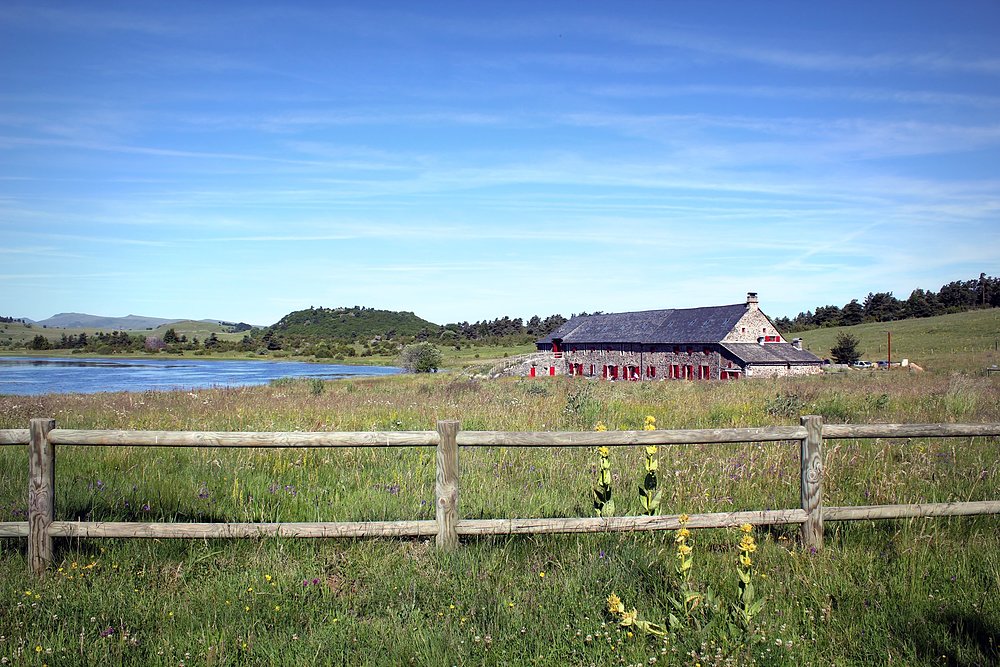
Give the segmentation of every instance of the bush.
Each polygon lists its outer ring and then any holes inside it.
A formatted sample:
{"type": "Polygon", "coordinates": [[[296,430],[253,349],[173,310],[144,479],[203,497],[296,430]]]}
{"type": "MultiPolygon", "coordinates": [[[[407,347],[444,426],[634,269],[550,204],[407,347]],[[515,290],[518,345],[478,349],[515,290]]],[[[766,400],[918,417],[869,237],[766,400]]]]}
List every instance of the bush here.
{"type": "Polygon", "coordinates": [[[399,356],[399,363],[406,371],[416,373],[423,373],[436,372],[443,360],[441,353],[435,346],[427,342],[421,342],[405,346],[399,356]]]}

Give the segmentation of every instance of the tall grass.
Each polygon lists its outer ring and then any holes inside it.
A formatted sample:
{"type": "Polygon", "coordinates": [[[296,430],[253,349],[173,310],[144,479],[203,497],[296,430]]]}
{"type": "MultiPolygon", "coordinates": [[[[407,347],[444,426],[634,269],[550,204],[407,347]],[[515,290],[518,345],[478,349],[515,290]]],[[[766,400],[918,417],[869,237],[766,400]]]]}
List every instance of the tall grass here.
{"type": "MultiPolygon", "coordinates": [[[[455,554],[440,554],[424,540],[68,540],[57,543],[57,564],[41,583],[29,577],[24,540],[0,539],[0,657],[14,664],[789,664],[987,664],[1000,659],[994,638],[1000,634],[1000,544],[995,517],[827,524],[827,549],[815,555],[801,551],[794,528],[773,528],[760,535],[758,591],[768,599],[752,633],[738,641],[713,628],[674,635],[665,642],[628,636],[602,611],[609,592],[642,602],[644,619],[665,620],[673,565],[664,536],[609,534],[486,538],[467,541],[455,554]]],[[[24,428],[31,417],[54,417],[61,427],[257,431],[372,430],[432,430],[437,419],[459,418],[464,430],[590,430],[599,419],[611,429],[641,429],[647,414],[663,429],[797,424],[799,414],[821,414],[830,422],[999,422],[1000,391],[995,380],[892,371],[759,382],[612,384],[565,379],[478,381],[443,374],[327,382],[320,392],[308,381],[211,391],[0,398],[0,428],[24,428]]],[[[430,449],[217,450],[66,447],[57,451],[57,518],[65,519],[160,521],[283,521],[425,519],[434,517],[434,451],[430,449]]],[[[835,505],[997,499],[1000,477],[996,439],[828,440],[825,450],[825,503],[835,505]]],[[[461,451],[461,515],[467,517],[590,516],[598,456],[587,449],[470,448],[461,451]]],[[[796,507],[798,496],[798,443],[660,447],[659,469],[664,513],[796,507]]],[[[698,531],[695,585],[708,585],[730,601],[737,593],[733,531],[698,531]]],[[[23,446],[0,448],[0,521],[23,520],[26,511],[27,461],[23,446]]],[[[644,454],[639,448],[614,448],[611,455],[617,513],[637,513],[644,454]]]]}

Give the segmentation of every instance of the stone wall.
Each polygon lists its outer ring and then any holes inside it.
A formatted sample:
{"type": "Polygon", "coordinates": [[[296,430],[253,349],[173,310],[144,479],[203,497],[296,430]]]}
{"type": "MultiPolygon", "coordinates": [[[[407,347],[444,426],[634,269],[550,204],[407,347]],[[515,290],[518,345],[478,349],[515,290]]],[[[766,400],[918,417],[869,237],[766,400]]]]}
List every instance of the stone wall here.
{"type": "Polygon", "coordinates": [[[755,305],[751,305],[747,311],[722,342],[751,342],[756,343],[760,336],[778,336],[781,342],[786,342],[765,315],[755,305]]]}
{"type": "Polygon", "coordinates": [[[710,379],[720,379],[720,370],[733,368],[738,370],[738,366],[722,356],[720,351],[714,346],[702,346],[692,347],[689,354],[687,346],[680,346],[679,352],[669,351],[602,350],[584,349],[562,352],[562,365],[557,367],[558,374],[569,374],[571,365],[583,364],[583,376],[604,377],[604,366],[616,367],[618,379],[625,379],[623,368],[639,368],[640,379],[661,380],[670,378],[671,368],[676,365],[686,377],[686,366],[692,366],[692,379],[700,379],[702,366],[708,366],[710,379]],[[650,366],[655,368],[655,376],[647,378],[647,370],[650,366]]]}
{"type": "Polygon", "coordinates": [[[767,378],[797,376],[809,375],[822,373],[822,368],[818,365],[752,365],[746,375],[750,378],[767,378]]]}

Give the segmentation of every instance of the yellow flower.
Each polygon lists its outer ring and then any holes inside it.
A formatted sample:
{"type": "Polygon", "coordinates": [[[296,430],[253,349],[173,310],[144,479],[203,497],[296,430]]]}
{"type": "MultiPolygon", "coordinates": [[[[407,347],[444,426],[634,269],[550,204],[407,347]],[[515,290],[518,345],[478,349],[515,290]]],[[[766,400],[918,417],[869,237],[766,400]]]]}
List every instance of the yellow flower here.
{"type": "Polygon", "coordinates": [[[638,615],[637,611],[634,607],[631,611],[625,612],[622,613],[622,618],[620,622],[620,626],[624,627],[628,627],[634,625],[638,615]]]}
{"type": "Polygon", "coordinates": [[[603,422],[604,421],[598,421],[596,425],[595,426],[594,430],[598,432],[602,432],[607,431],[607,428],[603,422]]]}
{"type": "Polygon", "coordinates": [[[620,598],[615,593],[611,593],[607,599],[607,605],[609,613],[616,614],[624,614],[625,610],[624,606],[620,598]]]}
{"type": "Polygon", "coordinates": [[[538,573],[540,578],[544,578],[545,576],[545,572],[543,571],[538,573]]]}
{"type": "Polygon", "coordinates": [[[749,555],[745,553],[741,553],[739,556],[740,563],[746,568],[750,568],[752,564],[752,560],[749,555]]]}
{"type": "Polygon", "coordinates": [[[678,555],[681,556],[685,556],[691,554],[693,550],[692,547],[686,544],[680,544],[677,549],[678,555]]]}
{"type": "Polygon", "coordinates": [[[752,525],[748,523],[745,523],[740,526],[740,529],[743,533],[748,534],[752,533],[753,529],[752,525]]]}
{"type": "Polygon", "coordinates": [[[265,575],[265,580],[269,582],[272,580],[272,576],[268,574],[265,575]]]}
{"type": "Polygon", "coordinates": [[[684,542],[689,536],[690,538],[691,531],[685,527],[678,530],[675,538],[675,542],[684,542]]]}
{"type": "Polygon", "coordinates": [[[650,456],[654,456],[657,452],[657,446],[653,445],[649,446],[648,445],[645,449],[647,455],[650,456]]]}
{"type": "Polygon", "coordinates": [[[756,543],[752,535],[744,535],[739,544],[739,550],[749,553],[756,551],[757,547],[756,543]]]}
{"type": "Polygon", "coordinates": [[[609,456],[610,452],[609,448],[605,446],[602,446],[598,448],[598,452],[600,456],[606,458],[609,456]]]}
{"type": "Polygon", "coordinates": [[[41,646],[40,645],[36,645],[35,650],[36,653],[40,653],[43,650],[41,646]]]}
{"type": "Polygon", "coordinates": [[[654,416],[648,415],[645,418],[645,425],[648,431],[653,429],[650,429],[651,426],[655,428],[656,420],[654,416]]]}
{"type": "Polygon", "coordinates": [[[681,514],[678,518],[679,523],[683,526],[688,523],[690,518],[687,514],[681,514]]]}

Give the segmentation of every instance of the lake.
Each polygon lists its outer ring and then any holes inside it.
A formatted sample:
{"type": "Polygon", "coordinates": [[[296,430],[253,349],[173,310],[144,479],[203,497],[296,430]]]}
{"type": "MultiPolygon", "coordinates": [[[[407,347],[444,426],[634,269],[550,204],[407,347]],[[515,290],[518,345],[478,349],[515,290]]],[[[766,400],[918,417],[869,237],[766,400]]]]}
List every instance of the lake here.
{"type": "Polygon", "coordinates": [[[281,378],[305,378],[338,379],[356,376],[375,376],[399,373],[399,368],[374,366],[359,366],[282,361],[245,360],[202,360],[183,358],[81,358],[0,357],[0,394],[35,395],[54,393],[92,393],[99,392],[195,389],[229,386],[260,385],[281,378]]]}

